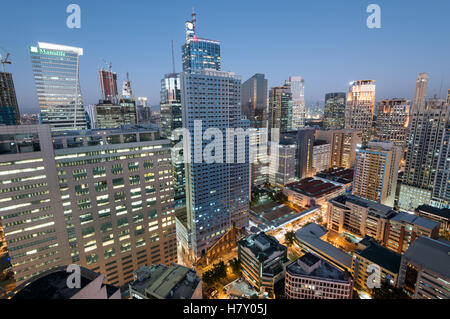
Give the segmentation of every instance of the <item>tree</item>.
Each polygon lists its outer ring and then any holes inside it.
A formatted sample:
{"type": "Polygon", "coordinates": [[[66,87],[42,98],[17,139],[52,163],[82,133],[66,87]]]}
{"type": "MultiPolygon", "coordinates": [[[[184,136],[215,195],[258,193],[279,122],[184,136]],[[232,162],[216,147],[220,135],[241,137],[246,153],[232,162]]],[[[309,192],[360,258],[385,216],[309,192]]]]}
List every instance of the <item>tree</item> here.
{"type": "Polygon", "coordinates": [[[288,231],[285,235],[285,242],[289,248],[290,247],[294,244],[295,235],[295,232],[291,231],[288,231]]]}
{"type": "Polygon", "coordinates": [[[376,288],[372,289],[372,293],[371,294],[373,299],[410,299],[409,295],[400,288],[397,288],[385,283],[382,283],[380,288],[376,288]]]}
{"type": "Polygon", "coordinates": [[[234,274],[238,276],[242,275],[241,274],[241,265],[240,261],[236,258],[235,258],[229,261],[230,268],[231,267],[234,274]]]}

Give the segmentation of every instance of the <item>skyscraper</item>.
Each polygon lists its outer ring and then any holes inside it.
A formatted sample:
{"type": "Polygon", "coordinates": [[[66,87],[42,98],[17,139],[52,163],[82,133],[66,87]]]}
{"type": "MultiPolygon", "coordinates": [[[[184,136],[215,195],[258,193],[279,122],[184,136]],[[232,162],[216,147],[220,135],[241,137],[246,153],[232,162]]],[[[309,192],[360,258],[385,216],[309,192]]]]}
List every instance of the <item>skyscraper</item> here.
{"type": "Polygon", "coordinates": [[[284,86],[272,87],[269,92],[269,100],[268,125],[269,130],[277,128],[281,132],[287,132],[292,130],[293,107],[292,96],[289,84],[284,86]]]}
{"type": "Polygon", "coordinates": [[[101,96],[103,100],[112,102],[113,103],[117,103],[118,97],[117,75],[116,73],[111,71],[112,70],[106,70],[102,69],[98,71],[101,92],[101,96]]]}
{"type": "Polygon", "coordinates": [[[37,47],[31,46],[30,51],[32,66],[39,103],[41,111],[41,120],[42,124],[49,124],[52,130],[83,129],[87,128],[79,79],[79,72],[80,58],[83,54],[83,49],[69,46],[39,42],[37,47]]]}
{"type": "Polygon", "coordinates": [[[0,194],[0,217],[5,233],[7,246],[16,280],[18,284],[49,269],[74,263],[102,273],[107,277],[108,283],[120,286],[133,280],[133,273],[139,265],[161,263],[169,265],[177,260],[173,196],[173,182],[171,162],[171,151],[169,141],[158,139],[158,132],[145,127],[129,127],[125,129],[103,130],[81,130],[67,134],[63,132],[51,132],[48,125],[20,125],[0,128],[0,184],[3,190],[0,194]]]}
{"type": "Polygon", "coordinates": [[[255,158],[250,167],[250,186],[255,185],[261,185],[268,181],[269,167],[269,158],[267,152],[268,145],[267,114],[267,98],[268,94],[267,79],[264,78],[264,74],[256,74],[243,83],[241,87],[241,101],[242,115],[246,116],[250,123],[251,132],[250,141],[250,147],[256,150],[255,158]]]}
{"type": "MultiPolygon", "coordinates": [[[[440,153],[438,161],[436,175],[433,188],[432,199],[431,204],[436,207],[441,208],[450,208],[450,152],[450,121],[447,120],[441,143],[440,153]]],[[[447,103],[447,110],[450,106],[449,101],[447,103]]]]}
{"type": "Polygon", "coordinates": [[[163,137],[170,138],[172,133],[174,130],[182,127],[181,97],[180,82],[180,74],[177,73],[165,74],[165,78],[161,80],[161,93],[160,102],[161,126],[163,137]]]}
{"type": "Polygon", "coordinates": [[[179,230],[188,234],[189,243],[180,243],[183,248],[182,255],[195,260],[204,255],[211,246],[233,226],[240,228],[246,226],[249,201],[249,153],[248,138],[244,139],[245,145],[237,145],[237,138],[233,138],[234,144],[232,149],[227,148],[225,143],[220,143],[214,150],[215,158],[222,162],[209,164],[204,159],[197,161],[199,155],[209,142],[194,140],[202,137],[209,128],[218,129],[225,138],[227,129],[239,129],[248,130],[250,121],[241,119],[240,96],[240,90],[241,82],[239,77],[232,73],[212,70],[197,70],[181,73],[181,88],[183,120],[183,127],[189,130],[191,138],[191,163],[186,165],[186,197],[187,217],[186,230],[179,230]],[[234,160],[234,164],[226,161],[230,155],[234,160]],[[201,131],[194,127],[200,123],[201,131]]]}
{"type": "MultiPolygon", "coordinates": [[[[180,74],[176,73],[165,74],[165,78],[161,80],[161,95],[160,106],[161,128],[161,134],[172,141],[172,146],[179,142],[172,135],[173,131],[182,128],[182,118],[181,95],[181,91],[180,74]]],[[[175,184],[174,185],[174,191],[175,207],[182,207],[186,205],[186,196],[185,165],[183,161],[173,163],[175,184]]]]}
{"type": "Polygon", "coordinates": [[[325,129],[343,129],[345,125],[345,117],[346,97],[346,93],[329,93],[325,95],[324,118],[323,124],[325,129]]]}
{"type": "Polygon", "coordinates": [[[331,144],[330,159],[330,167],[336,167],[353,168],[355,164],[356,158],[356,149],[361,147],[362,141],[362,132],[357,130],[347,130],[343,129],[339,130],[333,130],[317,130],[315,133],[315,140],[323,140],[330,144],[331,144]]]}
{"type": "Polygon", "coordinates": [[[426,99],[426,92],[428,81],[428,73],[420,73],[416,81],[416,86],[414,98],[411,113],[413,113],[425,107],[426,99]]]}
{"type": "Polygon", "coordinates": [[[397,146],[406,147],[406,136],[409,123],[410,105],[409,100],[401,99],[392,99],[390,100],[384,100],[380,101],[380,105],[378,106],[376,118],[374,139],[381,141],[391,141],[397,146]]]}
{"type": "Polygon", "coordinates": [[[209,138],[214,140],[214,149],[207,140],[203,140],[204,134],[209,134],[210,130],[220,131],[221,137],[228,137],[227,130],[235,129],[249,130],[249,120],[241,118],[241,78],[233,73],[220,71],[220,46],[218,41],[203,40],[196,37],[194,13],[192,22],[186,22],[186,43],[183,47],[183,71],[180,76],[181,82],[181,98],[183,127],[189,131],[191,140],[186,142],[190,145],[190,153],[185,149],[189,162],[185,164],[186,173],[186,216],[177,218],[177,232],[179,257],[187,264],[192,264],[207,253],[208,249],[213,245],[233,227],[240,228],[245,227],[248,222],[247,215],[249,207],[249,140],[244,137],[242,142],[235,134],[231,140],[223,141],[214,135],[209,138]],[[203,157],[203,151],[214,158],[212,163],[203,157]],[[198,47],[203,49],[197,52],[198,47]]]}
{"type": "Polygon", "coordinates": [[[363,144],[367,144],[370,138],[370,137],[375,105],[375,81],[371,80],[361,80],[350,83],[350,86],[347,98],[347,103],[345,111],[345,129],[354,129],[361,130],[363,134],[363,144]]]}
{"type": "Polygon", "coordinates": [[[295,155],[296,171],[295,176],[300,180],[308,177],[312,177],[314,172],[313,169],[313,158],[314,136],[315,130],[311,128],[303,128],[295,131],[280,133],[280,144],[292,144],[296,145],[296,157],[295,155]]]}
{"type": "Polygon", "coordinates": [[[241,99],[242,115],[246,116],[250,121],[250,128],[267,128],[267,93],[268,88],[267,83],[269,82],[265,79],[264,74],[256,74],[250,78],[242,84],[241,91],[241,99]]]}
{"type": "Polygon", "coordinates": [[[301,128],[305,126],[306,110],[304,89],[305,89],[304,79],[299,76],[292,76],[287,83],[290,86],[292,102],[292,129],[297,129],[301,128]]]}
{"type": "Polygon", "coordinates": [[[186,29],[186,41],[182,48],[182,57],[183,71],[199,69],[213,69],[219,71],[221,70],[220,42],[215,40],[210,40],[197,37],[196,30],[196,16],[194,12],[192,15],[192,21],[187,21],[185,25],[186,29]]]}
{"type": "Polygon", "coordinates": [[[0,72],[0,125],[20,125],[20,114],[16,96],[14,84],[12,74],[7,72],[0,72]]]}
{"type": "MultiPolygon", "coordinates": [[[[412,212],[419,206],[425,204],[429,204],[431,199],[433,189],[437,174],[442,142],[445,137],[445,131],[449,118],[450,108],[444,100],[432,99],[427,101],[424,106],[413,111],[410,119],[409,132],[407,140],[407,152],[405,161],[406,165],[399,196],[399,207],[404,210],[412,212]]],[[[438,186],[438,191],[443,189],[438,186]]],[[[439,175],[440,179],[444,175],[439,175]]]]}
{"type": "Polygon", "coordinates": [[[353,194],[364,198],[378,202],[384,205],[390,206],[394,205],[395,194],[397,182],[398,172],[401,154],[401,148],[395,145],[391,142],[369,142],[368,147],[364,147],[357,150],[355,172],[353,187],[353,194]]]}

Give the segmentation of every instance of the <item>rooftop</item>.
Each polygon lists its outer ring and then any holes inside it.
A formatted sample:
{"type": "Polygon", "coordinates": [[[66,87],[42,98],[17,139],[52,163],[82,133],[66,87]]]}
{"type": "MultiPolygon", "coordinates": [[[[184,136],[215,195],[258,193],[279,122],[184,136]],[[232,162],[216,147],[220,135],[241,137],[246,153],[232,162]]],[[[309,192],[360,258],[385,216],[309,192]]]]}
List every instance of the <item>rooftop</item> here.
{"type": "Polygon", "coordinates": [[[444,208],[440,209],[429,205],[421,205],[416,209],[416,213],[420,211],[432,214],[448,219],[450,219],[450,209],[446,208],[444,208]]]}
{"type": "Polygon", "coordinates": [[[375,213],[381,217],[388,218],[392,217],[395,213],[391,207],[357,196],[353,195],[341,195],[337,197],[330,200],[330,202],[344,205],[351,204],[366,208],[368,208],[371,212],[375,213]]]}
{"type": "Polygon", "coordinates": [[[251,235],[245,239],[239,241],[238,245],[242,247],[248,248],[252,253],[260,262],[264,262],[273,258],[278,255],[283,254],[287,252],[287,247],[286,247],[278,242],[275,237],[266,234],[262,232],[260,233],[251,235]]]}
{"type": "Polygon", "coordinates": [[[318,177],[332,181],[343,184],[347,184],[353,182],[354,170],[350,169],[342,168],[330,168],[330,169],[323,171],[315,175],[318,177]]]}
{"type": "MultiPolygon", "coordinates": [[[[96,279],[102,275],[83,267],[80,267],[81,273],[80,288],[69,288],[67,284],[67,280],[71,273],[67,271],[67,267],[58,267],[41,274],[33,278],[29,281],[18,287],[19,291],[11,298],[16,299],[70,299],[96,279]]],[[[107,298],[110,297],[120,289],[110,285],[103,285],[98,288],[106,287],[107,298]]]]}
{"type": "Polygon", "coordinates": [[[398,273],[399,271],[401,260],[401,255],[391,250],[380,245],[374,241],[366,241],[367,246],[363,249],[355,251],[355,254],[359,255],[364,258],[382,267],[383,268],[388,270],[393,273],[398,273]]]}
{"type": "Polygon", "coordinates": [[[439,228],[439,223],[435,221],[425,218],[403,212],[399,213],[390,220],[392,221],[396,221],[400,223],[405,223],[412,224],[429,229],[439,228]]]}
{"type": "Polygon", "coordinates": [[[325,241],[321,239],[328,232],[325,228],[315,223],[312,223],[305,226],[299,230],[295,233],[295,237],[297,241],[304,242],[318,252],[328,257],[337,263],[347,268],[351,267],[352,260],[352,256],[339,249],[325,241]]]}
{"type": "Polygon", "coordinates": [[[445,240],[436,240],[425,237],[418,237],[410,246],[403,256],[406,258],[417,264],[429,269],[446,277],[448,281],[450,277],[450,242],[445,240]]]}
{"type": "Polygon", "coordinates": [[[318,198],[325,195],[329,194],[341,188],[343,186],[336,185],[330,182],[325,182],[319,179],[311,178],[305,178],[298,182],[291,183],[286,186],[287,188],[307,196],[318,198]]]}
{"type": "Polygon", "coordinates": [[[311,253],[307,253],[291,264],[287,267],[287,271],[293,275],[302,275],[310,277],[317,278],[322,280],[345,281],[347,282],[350,278],[349,273],[338,268],[327,261],[311,253]],[[304,265],[305,265],[311,269],[307,269],[304,265]]]}
{"type": "Polygon", "coordinates": [[[169,266],[158,264],[150,267],[142,266],[135,272],[135,280],[130,285],[131,288],[143,295],[150,294],[153,298],[170,299],[190,299],[194,293],[200,281],[195,270],[176,264],[169,266]]]}

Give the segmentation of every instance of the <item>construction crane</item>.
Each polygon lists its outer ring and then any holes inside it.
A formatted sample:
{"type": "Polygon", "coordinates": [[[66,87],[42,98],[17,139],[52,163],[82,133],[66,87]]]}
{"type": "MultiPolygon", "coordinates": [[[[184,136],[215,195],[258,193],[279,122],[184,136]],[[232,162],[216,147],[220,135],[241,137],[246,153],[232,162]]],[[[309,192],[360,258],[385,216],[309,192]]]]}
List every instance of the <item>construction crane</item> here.
{"type": "Polygon", "coordinates": [[[10,55],[10,53],[7,53],[6,58],[3,59],[2,55],[0,53],[0,59],[2,66],[2,72],[5,72],[5,64],[12,64],[12,62],[10,61],[8,61],[8,59],[10,55]]]}
{"type": "Polygon", "coordinates": [[[102,59],[103,63],[105,64],[109,71],[113,70],[112,69],[112,62],[109,62],[104,59],[102,59]]]}

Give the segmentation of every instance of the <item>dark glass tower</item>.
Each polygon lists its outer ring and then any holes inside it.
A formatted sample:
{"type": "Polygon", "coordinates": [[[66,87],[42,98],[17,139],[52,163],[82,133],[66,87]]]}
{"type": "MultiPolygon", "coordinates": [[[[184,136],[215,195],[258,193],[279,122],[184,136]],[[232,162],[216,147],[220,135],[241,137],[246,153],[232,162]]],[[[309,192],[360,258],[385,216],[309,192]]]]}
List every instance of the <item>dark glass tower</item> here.
{"type": "Polygon", "coordinates": [[[342,93],[329,93],[325,95],[324,118],[324,128],[342,129],[345,125],[345,117],[346,97],[346,93],[342,93]]]}
{"type": "Polygon", "coordinates": [[[250,128],[267,128],[267,97],[268,81],[264,78],[264,74],[256,74],[250,78],[242,84],[241,91],[241,99],[242,115],[245,115],[250,121],[250,128]]]}
{"type": "Polygon", "coordinates": [[[0,72],[0,125],[20,125],[20,115],[16,95],[12,75],[11,73],[4,72],[0,72]]]}

